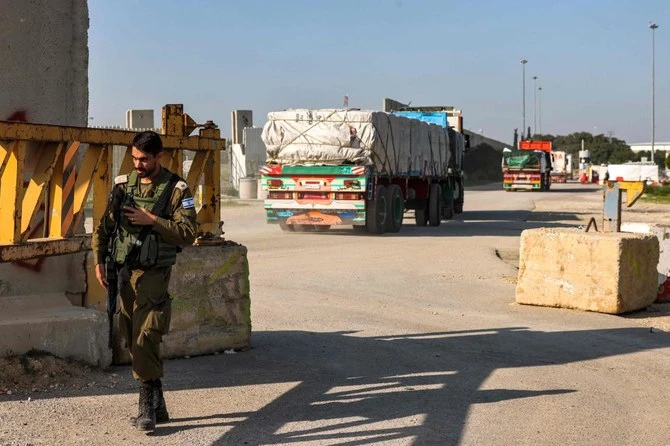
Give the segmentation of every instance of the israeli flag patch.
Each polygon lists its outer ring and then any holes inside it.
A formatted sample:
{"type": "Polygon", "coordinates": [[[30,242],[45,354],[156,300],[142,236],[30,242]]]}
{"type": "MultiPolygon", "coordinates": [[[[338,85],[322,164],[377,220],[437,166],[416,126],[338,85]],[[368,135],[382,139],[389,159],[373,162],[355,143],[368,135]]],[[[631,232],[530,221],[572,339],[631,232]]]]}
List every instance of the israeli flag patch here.
{"type": "Polygon", "coordinates": [[[194,199],[192,198],[186,198],[181,201],[183,208],[186,209],[194,208],[195,206],[194,199]]]}

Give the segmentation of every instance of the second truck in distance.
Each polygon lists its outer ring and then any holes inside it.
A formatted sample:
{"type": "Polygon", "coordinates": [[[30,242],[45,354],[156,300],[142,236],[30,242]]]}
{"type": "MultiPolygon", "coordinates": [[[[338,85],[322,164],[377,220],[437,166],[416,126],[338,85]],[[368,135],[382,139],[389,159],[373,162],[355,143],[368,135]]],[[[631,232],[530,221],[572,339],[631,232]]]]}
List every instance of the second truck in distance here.
{"type": "Polygon", "coordinates": [[[277,224],[285,231],[324,231],[334,226],[351,225],[355,231],[376,234],[400,231],[405,211],[413,209],[417,226],[439,226],[441,221],[463,211],[463,157],[467,138],[461,133],[462,121],[459,110],[450,109],[423,111],[412,109],[394,113],[345,109],[296,109],[269,113],[262,136],[267,149],[267,164],[261,168],[261,188],[268,193],[264,204],[267,222],[277,224]],[[430,123],[442,116],[443,125],[430,123]],[[456,129],[449,126],[449,120],[456,121],[456,129]],[[411,117],[401,116],[408,113],[417,115],[411,117]]]}
{"type": "Polygon", "coordinates": [[[503,179],[503,189],[507,191],[523,190],[540,191],[549,191],[552,179],[551,176],[552,167],[550,154],[552,145],[551,141],[539,141],[523,140],[519,142],[519,150],[513,151],[506,149],[503,153],[502,163],[503,179]]]}

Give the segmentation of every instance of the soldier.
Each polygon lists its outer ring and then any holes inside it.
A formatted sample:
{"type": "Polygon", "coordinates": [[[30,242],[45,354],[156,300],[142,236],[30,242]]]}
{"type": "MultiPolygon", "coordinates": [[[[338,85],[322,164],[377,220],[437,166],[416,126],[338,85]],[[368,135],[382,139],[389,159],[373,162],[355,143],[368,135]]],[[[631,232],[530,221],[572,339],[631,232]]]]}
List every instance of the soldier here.
{"type": "Polygon", "coordinates": [[[139,431],[154,431],[156,423],[170,421],[162,391],[163,366],[159,349],[162,336],[168,333],[171,315],[171,299],[167,291],[172,267],[181,246],[193,244],[196,237],[196,215],[193,197],[185,181],[160,165],[162,142],[158,133],[147,131],[136,135],[133,141],[132,152],[134,172],[117,177],[105,214],[93,234],[92,243],[96,277],[101,286],[107,289],[105,259],[112,260],[119,272],[121,301],[119,319],[119,328],[131,356],[133,377],[141,383],[138,416],[131,418],[131,422],[139,431]]]}

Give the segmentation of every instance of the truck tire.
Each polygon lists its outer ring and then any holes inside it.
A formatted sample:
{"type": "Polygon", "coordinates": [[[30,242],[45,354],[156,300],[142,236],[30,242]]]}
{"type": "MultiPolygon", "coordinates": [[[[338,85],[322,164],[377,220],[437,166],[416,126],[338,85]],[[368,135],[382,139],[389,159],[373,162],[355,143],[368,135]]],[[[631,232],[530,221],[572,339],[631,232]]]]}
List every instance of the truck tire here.
{"type": "Polygon", "coordinates": [[[430,184],[428,203],[428,222],[430,225],[435,227],[440,225],[441,221],[442,208],[441,189],[440,185],[436,183],[430,184]]]}
{"type": "Polygon", "coordinates": [[[449,180],[450,185],[447,190],[449,191],[445,194],[442,211],[442,220],[449,220],[453,218],[455,213],[454,186],[454,182],[451,180],[449,180]]]}
{"type": "Polygon", "coordinates": [[[370,234],[383,234],[386,228],[386,221],[389,215],[388,209],[389,209],[387,200],[386,189],[382,184],[376,187],[375,196],[372,200],[366,200],[366,225],[367,229],[370,234]]]}
{"type": "MultiPolygon", "coordinates": [[[[454,210],[455,214],[459,214],[463,213],[463,206],[464,202],[463,189],[460,182],[456,180],[455,185],[455,188],[459,189],[458,190],[458,197],[455,201],[454,206],[454,210]]],[[[506,189],[507,192],[510,189],[506,189]]]]}
{"type": "Polygon", "coordinates": [[[399,232],[402,226],[404,214],[405,205],[402,193],[402,190],[399,185],[395,184],[389,186],[386,192],[389,212],[386,222],[386,232],[396,233],[399,232]]]}

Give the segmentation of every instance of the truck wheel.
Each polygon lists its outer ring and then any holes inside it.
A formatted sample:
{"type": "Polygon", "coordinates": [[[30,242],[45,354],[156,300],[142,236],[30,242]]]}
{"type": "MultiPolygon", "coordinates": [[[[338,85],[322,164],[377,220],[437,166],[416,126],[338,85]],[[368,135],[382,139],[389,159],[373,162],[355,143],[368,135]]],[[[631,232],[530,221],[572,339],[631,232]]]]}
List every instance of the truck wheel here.
{"type": "Polygon", "coordinates": [[[449,220],[453,218],[455,210],[454,207],[455,202],[454,197],[454,187],[449,187],[443,203],[442,214],[442,220],[449,220]]]}
{"type": "Polygon", "coordinates": [[[375,198],[366,202],[366,226],[369,233],[374,234],[383,234],[386,227],[386,221],[388,217],[388,208],[389,208],[387,200],[386,189],[383,185],[379,185],[376,189],[375,198]]]}
{"type": "Polygon", "coordinates": [[[387,219],[386,230],[388,232],[395,233],[399,232],[402,226],[405,206],[402,191],[399,185],[394,184],[389,186],[386,193],[389,212],[387,219]]]}
{"type": "MultiPolygon", "coordinates": [[[[455,185],[455,187],[458,192],[458,197],[455,201],[454,206],[454,210],[455,214],[459,214],[463,213],[463,206],[464,202],[463,189],[460,182],[456,180],[455,185]]],[[[507,192],[510,189],[506,189],[507,192]]]]}
{"type": "Polygon", "coordinates": [[[428,206],[428,221],[431,226],[439,226],[441,222],[442,207],[441,192],[440,184],[434,183],[430,185],[429,193],[428,206]]]}

